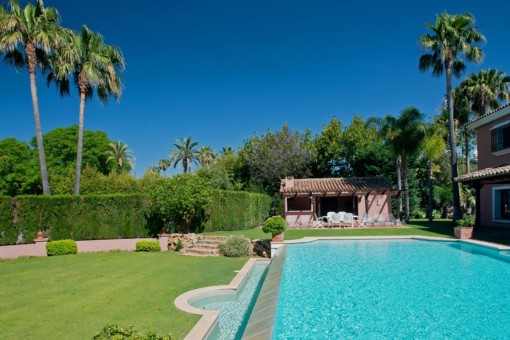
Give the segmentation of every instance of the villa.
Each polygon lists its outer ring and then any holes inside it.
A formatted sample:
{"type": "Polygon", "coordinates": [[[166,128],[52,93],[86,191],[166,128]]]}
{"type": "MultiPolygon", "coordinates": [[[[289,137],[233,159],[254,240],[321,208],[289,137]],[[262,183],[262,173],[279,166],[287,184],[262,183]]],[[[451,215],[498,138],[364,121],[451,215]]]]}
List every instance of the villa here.
{"type": "Polygon", "coordinates": [[[280,194],[284,199],[284,206],[285,218],[289,227],[312,226],[316,217],[324,216],[331,211],[343,211],[352,213],[358,216],[362,216],[366,213],[372,216],[382,215],[387,216],[391,213],[391,197],[403,194],[402,190],[394,190],[385,179],[378,177],[325,178],[305,179],[295,179],[291,177],[281,180],[280,194]]]}
{"type": "Polygon", "coordinates": [[[477,138],[478,164],[478,171],[457,177],[457,181],[472,186],[476,191],[476,225],[505,228],[510,228],[510,103],[473,120],[467,124],[468,128],[476,130],[477,138]]]}

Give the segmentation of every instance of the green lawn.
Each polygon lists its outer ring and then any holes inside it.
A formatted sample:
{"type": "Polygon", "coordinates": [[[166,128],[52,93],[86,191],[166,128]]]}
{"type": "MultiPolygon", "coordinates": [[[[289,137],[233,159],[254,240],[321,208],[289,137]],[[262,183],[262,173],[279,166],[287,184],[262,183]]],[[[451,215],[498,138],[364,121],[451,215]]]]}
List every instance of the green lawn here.
{"type": "MultiPolygon", "coordinates": [[[[291,240],[298,239],[304,237],[337,236],[382,236],[419,235],[435,237],[453,237],[453,230],[451,220],[437,220],[430,223],[426,220],[412,220],[406,227],[392,228],[387,227],[383,228],[369,228],[321,229],[302,229],[304,230],[291,229],[285,231],[285,240],[291,240]]],[[[237,231],[225,231],[204,233],[204,235],[244,235],[250,238],[267,239],[271,236],[262,232],[261,228],[237,231]]]]}
{"type": "Polygon", "coordinates": [[[44,258],[30,258],[0,261],[0,311],[1,339],[91,339],[105,324],[114,323],[125,326],[133,326],[140,331],[155,330],[162,334],[171,333],[179,338],[184,337],[198,320],[199,316],[188,314],[177,310],[173,303],[177,296],[192,289],[211,285],[228,284],[247,259],[218,257],[202,258],[182,256],[172,252],[150,253],[120,252],[85,254],[44,258]]]}

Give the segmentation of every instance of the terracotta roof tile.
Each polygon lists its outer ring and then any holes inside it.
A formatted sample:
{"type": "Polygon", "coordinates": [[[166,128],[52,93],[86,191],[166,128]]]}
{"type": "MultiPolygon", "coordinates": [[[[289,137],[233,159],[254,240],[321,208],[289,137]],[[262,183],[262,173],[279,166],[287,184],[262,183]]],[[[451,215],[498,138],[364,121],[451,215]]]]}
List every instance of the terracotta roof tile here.
{"type": "Polygon", "coordinates": [[[488,168],[474,172],[464,175],[458,177],[455,179],[459,182],[467,182],[475,180],[493,177],[497,177],[497,176],[510,174],[510,165],[506,165],[502,166],[493,168],[488,168]]]}
{"type": "Polygon", "coordinates": [[[510,103],[508,103],[485,114],[473,119],[474,120],[469,121],[466,125],[468,125],[475,122],[480,120],[490,115],[507,107],[510,106],[510,103]]]}
{"type": "Polygon", "coordinates": [[[314,193],[318,194],[322,193],[347,192],[353,192],[388,191],[392,190],[391,186],[384,178],[374,177],[353,177],[349,178],[337,178],[305,179],[292,179],[288,180],[282,179],[281,183],[280,192],[282,194],[309,193],[314,193]],[[293,181],[293,186],[288,185],[293,181]]]}

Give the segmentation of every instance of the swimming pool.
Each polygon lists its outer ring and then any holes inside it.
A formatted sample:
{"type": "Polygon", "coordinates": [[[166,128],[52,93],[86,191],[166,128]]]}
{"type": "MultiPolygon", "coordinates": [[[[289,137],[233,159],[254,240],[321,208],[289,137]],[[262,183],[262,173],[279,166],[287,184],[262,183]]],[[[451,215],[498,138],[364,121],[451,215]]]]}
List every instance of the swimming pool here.
{"type": "Polygon", "coordinates": [[[273,331],[273,339],[400,338],[504,338],[510,334],[510,291],[509,287],[510,269],[510,258],[507,253],[466,243],[406,239],[402,240],[360,240],[320,241],[309,243],[287,245],[281,285],[273,331]]]}

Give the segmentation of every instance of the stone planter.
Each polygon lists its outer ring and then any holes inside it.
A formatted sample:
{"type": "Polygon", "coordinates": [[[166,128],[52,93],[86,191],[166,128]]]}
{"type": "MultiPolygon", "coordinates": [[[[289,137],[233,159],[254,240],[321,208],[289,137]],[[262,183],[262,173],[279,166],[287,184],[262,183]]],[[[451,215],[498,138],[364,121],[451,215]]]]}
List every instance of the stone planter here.
{"type": "Polygon", "coordinates": [[[273,234],[272,237],[272,242],[283,242],[284,240],[284,232],[281,232],[277,234],[273,234]]]}
{"type": "Polygon", "coordinates": [[[471,239],[473,234],[473,227],[454,227],[454,237],[457,239],[471,239]]]}

